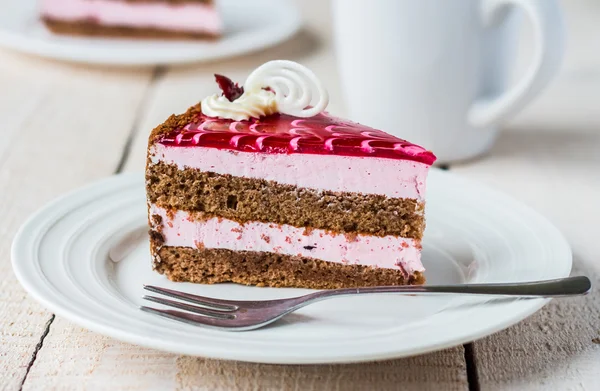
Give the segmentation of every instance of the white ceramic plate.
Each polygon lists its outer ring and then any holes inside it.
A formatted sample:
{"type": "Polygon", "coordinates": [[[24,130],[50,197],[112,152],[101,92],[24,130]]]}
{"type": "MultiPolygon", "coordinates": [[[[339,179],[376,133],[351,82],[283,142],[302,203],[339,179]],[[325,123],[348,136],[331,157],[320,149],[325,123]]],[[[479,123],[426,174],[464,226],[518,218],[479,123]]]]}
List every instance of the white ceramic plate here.
{"type": "Polygon", "coordinates": [[[301,27],[301,18],[295,7],[287,0],[219,0],[218,4],[223,16],[225,28],[224,36],[217,42],[203,42],[115,39],[110,39],[60,36],[51,34],[43,25],[40,20],[35,0],[0,0],[0,45],[9,48],[28,53],[56,59],[94,64],[115,65],[148,65],[186,63],[213,60],[251,52],[277,44],[291,37],[301,27]]]}
{"type": "MultiPolygon", "coordinates": [[[[71,193],[46,206],[27,221],[14,239],[12,257],[14,270],[21,283],[32,296],[55,313],[91,330],[128,342],[173,352],[215,358],[271,363],[314,363],[353,362],[407,356],[444,348],[480,338],[514,324],[542,307],[548,301],[540,299],[491,301],[467,296],[407,297],[385,295],[341,298],[317,303],[300,310],[269,327],[250,332],[225,332],[191,326],[140,311],[143,284],[152,284],[208,296],[232,299],[272,299],[299,295],[309,290],[247,287],[233,284],[199,285],[172,282],[152,271],[146,234],[146,210],[143,173],[134,173],[111,177],[71,193]]],[[[428,283],[509,282],[566,277],[571,269],[571,252],[562,235],[543,217],[510,198],[446,172],[432,169],[428,184],[428,224],[423,253],[428,283]]]]}

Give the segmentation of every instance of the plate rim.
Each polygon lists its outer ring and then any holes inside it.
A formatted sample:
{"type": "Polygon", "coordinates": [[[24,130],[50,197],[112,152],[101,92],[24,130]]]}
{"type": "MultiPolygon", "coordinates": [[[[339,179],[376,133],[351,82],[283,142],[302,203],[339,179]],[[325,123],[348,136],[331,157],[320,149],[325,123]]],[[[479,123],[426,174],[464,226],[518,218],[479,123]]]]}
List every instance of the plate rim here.
{"type": "MultiPolygon", "coordinates": [[[[471,342],[505,329],[525,319],[549,303],[551,299],[540,299],[528,300],[529,305],[522,308],[517,313],[494,322],[493,326],[480,327],[475,331],[462,331],[460,336],[435,344],[417,346],[411,349],[394,349],[381,353],[336,356],[332,355],[315,360],[315,357],[257,353],[251,354],[229,350],[225,352],[216,348],[205,349],[200,354],[196,345],[179,343],[167,342],[125,330],[113,325],[108,326],[85,318],[77,312],[64,307],[48,298],[36,286],[34,281],[30,281],[23,266],[18,260],[22,258],[21,245],[29,243],[26,237],[27,232],[36,226],[35,222],[41,215],[75,196],[92,190],[112,185],[118,188],[130,181],[143,178],[143,172],[128,172],[107,177],[70,191],[56,198],[33,213],[21,226],[14,237],[11,248],[11,262],[14,274],[21,285],[34,299],[55,314],[92,331],[126,342],[178,354],[185,354],[223,360],[239,360],[248,362],[282,364],[319,364],[352,363],[399,358],[429,353],[471,342]]],[[[564,266],[565,276],[569,275],[572,268],[572,251],[564,235],[545,217],[527,205],[506,194],[453,173],[433,168],[434,175],[443,175],[455,180],[466,182],[516,203],[530,212],[559,238],[560,236],[562,249],[568,257],[564,266]]]]}
{"type": "MultiPolygon", "coordinates": [[[[180,65],[199,63],[208,63],[249,54],[275,46],[292,38],[303,26],[304,20],[297,6],[291,0],[261,0],[270,1],[286,13],[288,18],[285,24],[281,23],[277,34],[272,34],[262,37],[259,42],[255,39],[246,43],[243,48],[238,44],[232,48],[226,46],[217,52],[207,54],[194,54],[199,52],[193,48],[182,50],[179,55],[166,58],[158,56],[147,58],[129,57],[125,59],[121,58],[109,57],[103,54],[83,54],[73,49],[71,44],[58,41],[51,41],[46,38],[38,36],[31,37],[24,33],[5,28],[0,25],[0,48],[10,49],[15,52],[69,63],[117,67],[134,67],[180,65]]],[[[144,44],[155,42],[165,43],[159,40],[144,40],[144,44]]],[[[85,37],[75,37],[83,42],[93,40],[85,37]]],[[[227,36],[223,36],[215,45],[222,43],[227,36]]],[[[192,44],[207,44],[201,41],[199,42],[186,42],[192,44]]],[[[181,43],[186,41],[177,40],[173,42],[181,43]]]]}

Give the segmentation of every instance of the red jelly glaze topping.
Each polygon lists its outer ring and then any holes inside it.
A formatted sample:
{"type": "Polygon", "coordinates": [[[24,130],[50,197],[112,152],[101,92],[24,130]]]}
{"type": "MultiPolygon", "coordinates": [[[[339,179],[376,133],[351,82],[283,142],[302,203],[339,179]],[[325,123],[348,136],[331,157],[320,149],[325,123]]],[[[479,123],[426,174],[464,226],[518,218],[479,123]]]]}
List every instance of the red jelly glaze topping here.
{"type": "Polygon", "coordinates": [[[289,154],[294,153],[386,158],[415,161],[430,165],[436,160],[435,154],[421,147],[381,131],[346,120],[330,116],[326,112],[310,118],[300,118],[281,114],[277,114],[258,119],[251,119],[247,121],[236,121],[209,117],[202,114],[194,121],[183,128],[164,135],[157,142],[169,146],[191,147],[198,146],[246,152],[278,153],[289,154]]]}

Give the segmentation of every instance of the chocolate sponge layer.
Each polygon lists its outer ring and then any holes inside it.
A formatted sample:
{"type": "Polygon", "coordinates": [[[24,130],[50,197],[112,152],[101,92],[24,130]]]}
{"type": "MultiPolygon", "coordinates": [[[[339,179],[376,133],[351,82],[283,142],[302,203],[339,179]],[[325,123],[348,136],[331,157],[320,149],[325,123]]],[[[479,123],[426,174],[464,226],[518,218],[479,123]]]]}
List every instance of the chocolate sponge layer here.
{"type": "Polygon", "coordinates": [[[216,283],[231,282],[248,285],[279,287],[294,287],[320,289],[332,289],[348,287],[395,285],[411,285],[422,284],[426,281],[420,272],[405,276],[401,270],[396,270],[359,265],[351,265],[334,263],[308,258],[261,252],[236,252],[224,249],[197,249],[185,247],[153,247],[155,258],[154,269],[174,281],[211,284],[216,283]]]}
{"type": "Polygon", "coordinates": [[[389,198],[382,195],[321,191],[282,184],[272,181],[223,175],[191,168],[180,170],[174,165],[159,163],[148,165],[146,173],[147,193],[149,201],[169,210],[177,209],[197,213],[200,218],[221,217],[239,222],[256,221],[291,225],[297,227],[307,227],[351,234],[366,234],[380,236],[392,235],[421,240],[424,228],[424,204],[412,199],[389,198]]]}

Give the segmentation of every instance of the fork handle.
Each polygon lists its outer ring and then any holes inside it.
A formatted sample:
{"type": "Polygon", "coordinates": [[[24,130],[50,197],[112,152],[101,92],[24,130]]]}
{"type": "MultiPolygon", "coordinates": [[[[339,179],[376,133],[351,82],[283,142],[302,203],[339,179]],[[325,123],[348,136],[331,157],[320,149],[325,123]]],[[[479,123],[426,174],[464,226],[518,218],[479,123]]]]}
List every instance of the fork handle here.
{"type": "Polygon", "coordinates": [[[528,297],[559,297],[581,295],[587,294],[591,289],[591,281],[586,276],[578,276],[551,280],[502,284],[497,283],[487,284],[428,285],[418,286],[390,286],[355,288],[350,288],[320,291],[313,294],[313,299],[342,295],[386,293],[407,294],[464,294],[487,295],[513,296],[528,297]]]}

